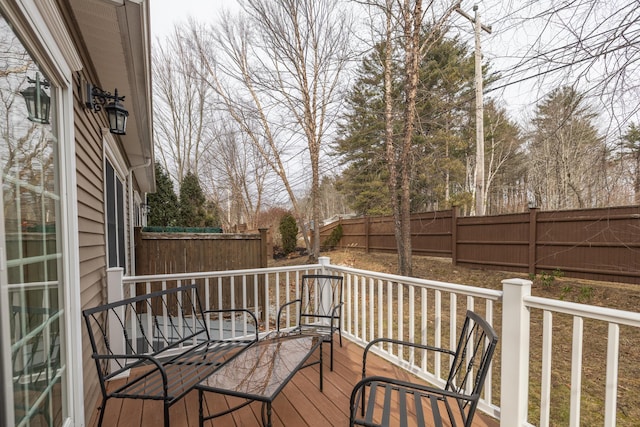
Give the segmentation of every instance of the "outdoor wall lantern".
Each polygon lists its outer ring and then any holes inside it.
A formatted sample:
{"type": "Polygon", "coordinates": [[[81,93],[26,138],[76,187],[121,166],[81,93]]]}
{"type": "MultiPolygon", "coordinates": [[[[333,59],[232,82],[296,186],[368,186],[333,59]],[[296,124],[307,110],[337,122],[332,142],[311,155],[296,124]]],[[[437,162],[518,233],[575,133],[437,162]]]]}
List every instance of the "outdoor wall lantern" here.
{"type": "Polygon", "coordinates": [[[116,87],[113,95],[109,92],[104,91],[98,87],[94,86],[90,83],[86,83],[86,96],[85,105],[96,113],[100,111],[104,108],[108,116],[109,125],[111,133],[119,135],[126,135],[126,124],[129,113],[120,102],[124,100],[125,96],[118,96],[118,91],[116,87]]]}
{"type": "Polygon", "coordinates": [[[28,120],[41,124],[48,124],[49,120],[50,104],[51,100],[43,88],[49,88],[50,84],[46,79],[40,80],[39,74],[37,71],[34,79],[27,77],[27,81],[33,85],[20,92],[23,97],[24,97],[28,113],[28,120]]]}

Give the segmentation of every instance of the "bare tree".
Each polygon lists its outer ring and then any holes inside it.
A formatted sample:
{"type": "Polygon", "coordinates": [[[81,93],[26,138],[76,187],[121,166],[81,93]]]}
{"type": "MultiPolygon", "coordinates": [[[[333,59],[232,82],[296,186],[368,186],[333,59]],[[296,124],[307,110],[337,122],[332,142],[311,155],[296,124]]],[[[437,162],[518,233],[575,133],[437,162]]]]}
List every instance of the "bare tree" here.
{"type": "Polygon", "coordinates": [[[219,125],[210,129],[212,133],[208,137],[217,139],[217,144],[211,144],[203,155],[204,162],[212,167],[203,168],[207,188],[212,190],[210,196],[222,210],[226,201],[226,214],[222,220],[228,230],[235,224],[246,224],[248,229],[253,230],[259,228],[258,219],[259,213],[263,206],[263,199],[266,185],[270,176],[268,168],[263,158],[244,132],[239,131],[232,121],[221,121],[219,125]]]}
{"type": "Polygon", "coordinates": [[[167,37],[163,43],[158,42],[153,52],[154,120],[154,129],[157,142],[156,147],[159,160],[175,181],[179,184],[188,172],[200,173],[201,157],[206,150],[206,145],[215,141],[212,139],[204,140],[205,129],[211,125],[211,116],[207,109],[207,100],[211,93],[210,87],[199,78],[199,57],[190,50],[188,40],[189,31],[196,31],[197,27],[188,28],[183,25],[176,25],[172,35],[167,37]]]}
{"type": "Polygon", "coordinates": [[[524,82],[538,88],[539,100],[552,89],[569,84],[607,109],[612,121],[613,127],[622,132],[630,120],[640,112],[639,104],[635,102],[640,92],[640,56],[638,51],[640,12],[637,1],[619,0],[558,0],[550,1],[528,0],[521,2],[495,2],[496,37],[500,38],[507,34],[527,34],[528,38],[519,50],[504,53],[504,43],[499,44],[503,52],[495,54],[498,58],[509,63],[502,66],[500,82],[490,90],[496,90],[524,82]]]}
{"type": "MultiPolygon", "coordinates": [[[[268,2],[253,0],[242,1],[244,15],[234,19],[228,14],[220,25],[211,30],[215,45],[215,49],[196,34],[192,34],[194,45],[206,66],[204,78],[219,95],[222,106],[247,136],[269,166],[281,180],[290,199],[311,257],[316,257],[319,252],[320,207],[319,202],[320,168],[322,149],[327,134],[334,127],[341,100],[343,77],[350,56],[349,43],[352,23],[351,16],[342,9],[339,0],[276,0],[268,2]],[[313,201],[313,249],[308,236],[309,225],[305,223],[292,181],[293,173],[286,163],[299,151],[307,151],[310,157],[301,164],[310,167],[311,191],[313,201]]],[[[299,173],[309,176],[299,166],[299,173]]]]}
{"type": "Polygon", "coordinates": [[[414,175],[412,149],[417,115],[416,111],[419,64],[435,41],[443,34],[441,30],[460,1],[452,2],[443,5],[429,0],[423,10],[423,0],[406,0],[402,1],[384,0],[384,2],[362,2],[374,9],[382,12],[385,46],[381,62],[384,66],[385,106],[385,135],[386,157],[389,174],[389,190],[394,222],[394,229],[397,245],[399,274],[411,276],[412,272],[411,221],[411,192],[410,179],[414,175]],[[401,62],[404,75],[402,106],[403,131],[399,138],[395,135],[394,126],[397,121],[398,107],[393,91],[394,69],[401,62]],[[424,30],[427,23],[432,31],[425,36],[424,30]],[[400,62],[395,58],[396,46],[400,54],[400,62]],[[428,13],[432,18],[426,19],[428,13]]]}

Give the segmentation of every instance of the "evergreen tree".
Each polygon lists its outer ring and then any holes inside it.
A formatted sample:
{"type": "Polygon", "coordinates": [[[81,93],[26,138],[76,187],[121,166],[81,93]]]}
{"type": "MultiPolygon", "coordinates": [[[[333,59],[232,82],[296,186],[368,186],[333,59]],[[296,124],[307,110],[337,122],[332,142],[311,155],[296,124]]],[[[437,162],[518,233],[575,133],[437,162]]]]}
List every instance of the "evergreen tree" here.
{"type": "Polygon", "coordinates": [[[205,204],[206,200],[197,176],[193,173],[189,172],[183,178],[180,189],[180,214],[179,225],[186,227],[201,227],[205,226],[206,215],[205,204]]]}
{"type": "Polygon", "coordinates": [[[279,226],[279,230],[281,235],[283,251],[286,255],[294,251],[297,245],[298,226],[294,217],[289,212],[281,218],[279,226]]]}
{"type": "Polygon", "coordinates": [[[173,183],[169,175],[157,161],[155,165],[156,192],[147,195],[147,201],[150,209],[147,221],[148,226],[160,226],[164,227],[175,226],[178,220],[178,199],[174,190],[173,183]]]}
{"type": "Polygon", "coordinates": [[[381,61],[383,45],[379,44],[371,54],[364,58],[358,71],[358,78],[347,99],[348,110],[339,126],[340,137],[335,146],[336,151],[342,158],[343,163],[347,165],[336,185],[337,189],[348,197],[350,207],[358,214],[375,215],[387,215],[391,213],[387,181],[388,173],[385,164],[384,123],[383,73],[381,61]]]}
{"type": "MultiPolygon", "coordinates": [[[[474,143],[469,139],[474,125],[470,119],[470,109],[473,104],[473,87],[474,67],[473,58],[464,44],[455,38],[436,37],[435,41],[420,63],[417,102],[416,134],[413,140],[412,159],[414,165],[411,182],[412,204],[411,209],[415,211],[444,208],[455,202],[471,199],[467,177],[470,158],[475,158],[474,143]]],[[[348,109],[339,128],[340,137],[336,144],[336,151],[347,166],[336,186],[351,200],[350,206],[357,214],[384,215],[391,213],[388,185],[388,170],[385,165],[383,67],[380,59],[384,57],[384,45],[380,44],[363,61],[359,69],[356,82],[346,100],[348,109]]],[[[402,69],[397,69],[396,85],[393,89],[393,95],[400,109],[402,105],[402,69]]],[[[404,121],[402,110],[395,113],[394,134],[400,138],[404,121]]]]}

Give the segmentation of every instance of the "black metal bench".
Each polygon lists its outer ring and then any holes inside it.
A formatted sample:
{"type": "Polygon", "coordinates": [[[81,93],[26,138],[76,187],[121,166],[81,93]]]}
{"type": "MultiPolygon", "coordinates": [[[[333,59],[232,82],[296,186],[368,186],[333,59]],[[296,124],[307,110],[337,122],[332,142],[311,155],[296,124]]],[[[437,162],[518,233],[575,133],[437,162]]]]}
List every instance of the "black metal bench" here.
{"type": "Polygon", "coordinates": [[[135,297],[89,309],[83,311],[102,392],[102,401],[98,426],[102,425],[107,399],[120,398],[162,400],[164,404],[164,426],[169,427],[169,408],[222,365],[258,340],[258,325],[256,317],[251,311],[242,309],[213,310],[203,311],[196,285],[188,285],[135,297]],[[107,391],[107,380],[124,378],[124,383],[107,391]],[[254,324],[247,326],[249,318],[254,324]]]}

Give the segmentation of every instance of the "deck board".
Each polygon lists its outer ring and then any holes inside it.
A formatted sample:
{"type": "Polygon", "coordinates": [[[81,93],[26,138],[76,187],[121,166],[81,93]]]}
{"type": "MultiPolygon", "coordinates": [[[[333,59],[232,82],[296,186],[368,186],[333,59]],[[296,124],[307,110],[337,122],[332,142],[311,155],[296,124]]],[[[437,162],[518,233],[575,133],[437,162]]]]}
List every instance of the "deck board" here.
{"type": "MultiPolygon", "coordinates": [[[[334,372],[329,370],[329,345],[323,345],[324,371],[324,380],[323,393],[318,389],[319,373],[317,364],[298,372],[274,402],[272,420],[274,426],[349,426],[349,401],[352,388],[361,377],[363,348],[345,338],[340,348],[337,338],[334,344],[334,372]]],[[[109,399],[103,427],[124,427],[128,426],[151,427],[162,425],[163,408],[161,402],[157,401],[122,399],[109,399]]],[[[198,393],[193,391],[170,408],[171,427],[198,427],[198,393]]],[[[261,426],[261,403],[255,402],[250,405],[232,413],[205,423],[205,426],[261,426]]],[[[410,380],[411,375],[376,356],[368,360],[367,374],[377,374],[410,380]]],[[[217,412],[240,400],[235,398],[206,393],[205,397],[210,411],[217,412]]],[[[474,421],[474,427],[498,427],[500,423],[478,411],[474,421]]],[[[98,410],[92,414],[88,427],[97,427],[98,410]]]]}

